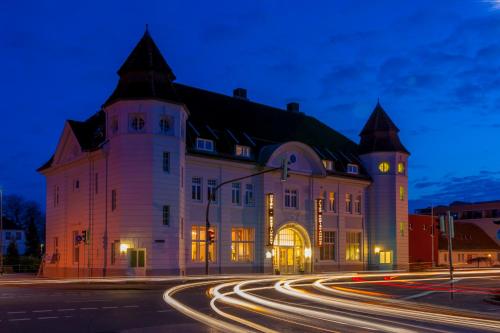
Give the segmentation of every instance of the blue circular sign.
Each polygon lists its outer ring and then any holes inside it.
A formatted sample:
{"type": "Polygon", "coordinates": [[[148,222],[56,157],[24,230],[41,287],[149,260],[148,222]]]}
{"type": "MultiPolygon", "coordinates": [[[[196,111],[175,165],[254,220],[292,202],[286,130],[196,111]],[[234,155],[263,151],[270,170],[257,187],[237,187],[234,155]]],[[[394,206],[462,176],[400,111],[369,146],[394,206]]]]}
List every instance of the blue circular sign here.
{"type": "Polygon", "coordinates": [[[296,154],[292,154],[291,156],[290,154],[290,159],[289,159],[291,163],[295,163],[297,159],[295,155],[296,154]]]}

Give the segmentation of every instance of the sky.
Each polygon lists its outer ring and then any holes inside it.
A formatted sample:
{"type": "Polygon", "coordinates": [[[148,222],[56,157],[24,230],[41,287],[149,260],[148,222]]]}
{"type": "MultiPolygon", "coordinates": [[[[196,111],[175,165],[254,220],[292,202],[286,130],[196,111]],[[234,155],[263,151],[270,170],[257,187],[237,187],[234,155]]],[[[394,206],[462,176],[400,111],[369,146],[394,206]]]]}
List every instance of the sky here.
{"type": "Polygon", "coordinates": [[[66,119],[84,120],[97,111],[114,89],[118,78],[116,71],[141,37],[147,23],[151,34],[177,77],[177,82],[227,94],[237,87],[245,87],[251,100],[279,107],[291,101],[298,101],[302,111],[319,119],[358,143],[359,133],[379,98],[383,107],[400,129],[400,138],[411,153],[408,169],[410,209],[456,201],[478,201],[500,199],[500,1],[463,0],[375,1],[96,1],[0,1],[0,99],[0,185],[6,194],[19,194],[44,204],[45,182],[36,170],[54,153],[66,119]]]}

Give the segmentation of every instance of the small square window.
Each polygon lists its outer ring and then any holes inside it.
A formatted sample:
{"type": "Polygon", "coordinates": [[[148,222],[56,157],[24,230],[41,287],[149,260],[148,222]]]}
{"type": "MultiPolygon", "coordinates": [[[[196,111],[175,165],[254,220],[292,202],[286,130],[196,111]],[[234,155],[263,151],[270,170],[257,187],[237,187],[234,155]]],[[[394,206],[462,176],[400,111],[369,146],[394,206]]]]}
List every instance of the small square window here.
{"type": "Polygon", "coordinates": [[[332,171],[334,169],[333,166],[333,161],[329,160],[324,160],[322,161],[324,166],[326,170],[332,171]]]}
{"type": "Polygon", "coordinates": [[[347,167],[347,173],[354,174],[358,174],[359,172],[359,167],[357,165],[353,164],[348,164],[347,167]]]}
{"type": "Polygon", "coordinates": [[[236,156],[245,157],[250,157],[250,151],[251,153],[250,147],[241,145],[236,145],[235,150],[235,152],[236,156]]]}
{"type": "Polygon", "coordinates": [[[214,151],[214,144],[213,140],[204,139],[200,138],[197,138],[196,141],[196,149],[203,151],[207,151],[211,152],[214,151]]]}

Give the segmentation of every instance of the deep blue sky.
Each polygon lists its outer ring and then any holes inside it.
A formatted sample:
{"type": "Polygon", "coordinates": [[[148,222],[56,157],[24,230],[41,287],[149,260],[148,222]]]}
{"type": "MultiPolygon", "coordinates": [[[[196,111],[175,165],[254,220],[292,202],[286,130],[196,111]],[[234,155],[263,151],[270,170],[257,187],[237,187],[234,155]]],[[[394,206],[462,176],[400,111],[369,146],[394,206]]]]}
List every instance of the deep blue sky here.
{"type": "Polygon", "coordinates": [[[479,200],[500,199],[500,11],[493,2],[475,0],[423,1],[315,1],[313,6],[303,1],[108,1],[0,1],[1,120],[0,125],[0,184],[7,193],[17,193],[44,203],[44,180],[35,171],[54,151],[66,119],[82,120],[94,113],[111,93],[117,81],[116,71],[143,34],[145,24],[149,23],[152,35],[180,82],[215,91],[230,94],[235,87],[246,87],[252,100],[281,107],[290,101],[300,101],[302,111],[318,118],[358,142],[357,136],[379,97],[383,106],[401,130],[401,138],[412,154],[409,167],[411,209],[429,203],[445,203],[455,200],[479,200]]]}

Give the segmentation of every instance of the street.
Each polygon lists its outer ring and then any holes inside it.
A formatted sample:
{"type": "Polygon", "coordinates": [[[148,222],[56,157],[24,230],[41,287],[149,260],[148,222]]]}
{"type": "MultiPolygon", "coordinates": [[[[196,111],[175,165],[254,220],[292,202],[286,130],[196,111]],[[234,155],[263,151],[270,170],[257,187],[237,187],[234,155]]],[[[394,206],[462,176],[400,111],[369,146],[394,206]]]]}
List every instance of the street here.
{"type": "Polygon", "coordinates": [[[184,278],[100,279],[90,281],[62,280],[0,280],[0,332],[209,332],[246,332],[250,331],[275,332],[500,332],[500,306],[484,301],[500,290],[500,278],[498,270],[456,272],[452,299],[446,272],[406,273],[340,273],[294,276],[244,275],[184,278]]]}

